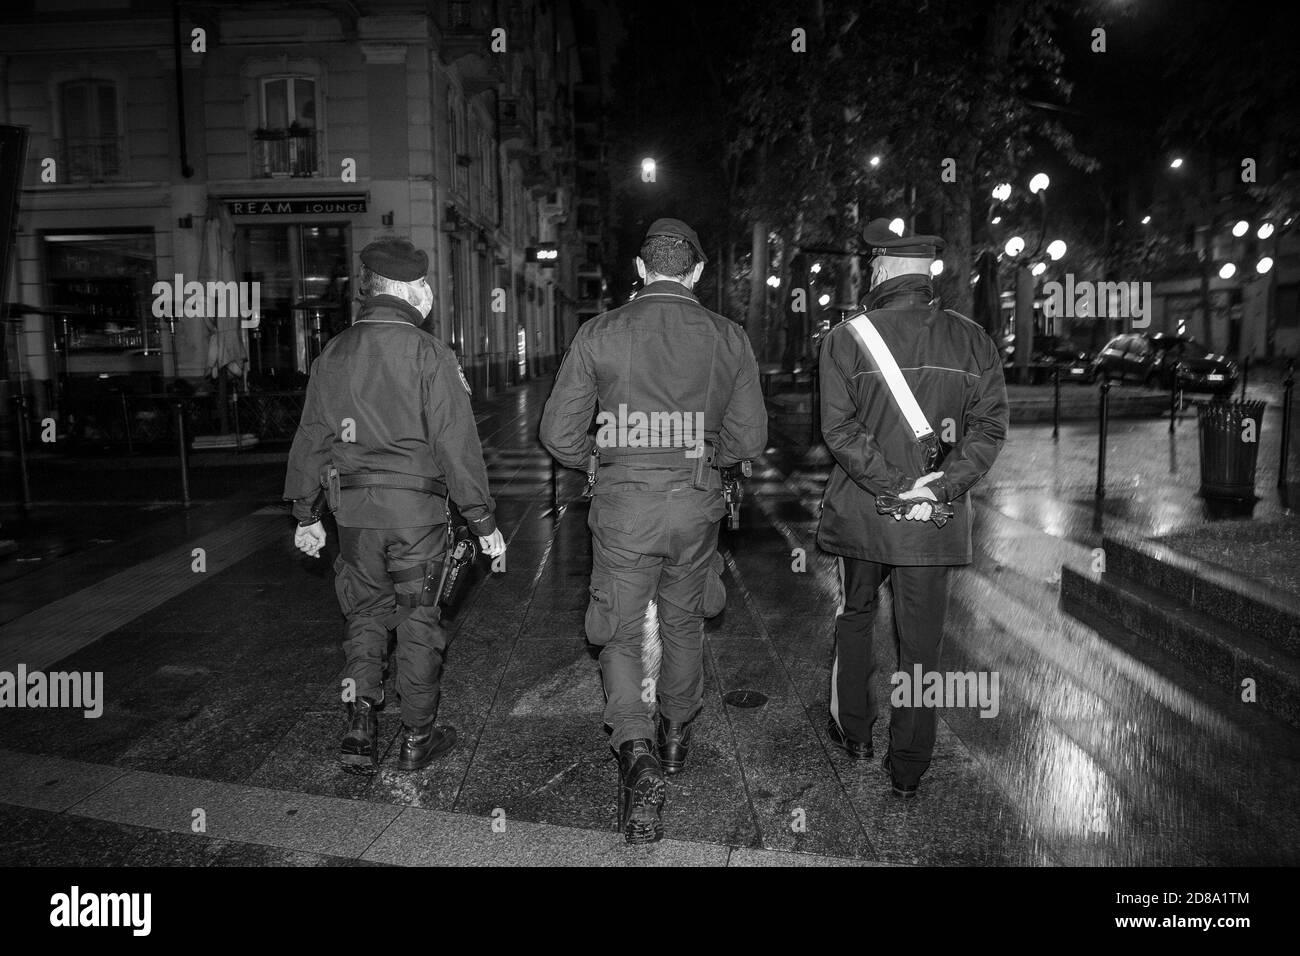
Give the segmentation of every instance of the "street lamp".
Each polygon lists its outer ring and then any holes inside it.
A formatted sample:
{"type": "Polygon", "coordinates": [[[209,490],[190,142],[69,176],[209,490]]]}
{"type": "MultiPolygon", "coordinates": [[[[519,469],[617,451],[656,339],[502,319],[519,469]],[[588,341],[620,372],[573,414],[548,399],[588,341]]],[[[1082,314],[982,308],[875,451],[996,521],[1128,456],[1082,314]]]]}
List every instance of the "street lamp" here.
{"type": "Polygon", "coordinates": [[[825,307],[830,303],[831,299],[830,295],[824,293],[819,297],[818,302],[820,306],[825,307]]]}
{"type": "Polygon", "coordinates": [[[874,168],[876,168],[880,165],[881,161],[881,157],[878,155],[873,155],[869,160],[869,165],[874,168]]]}
{"type": "Polygon", "coordinates": [[[821,264],[818,262],[816,262],[811,265],[810,270],[811,274],[818,274],[821,270],[821,264]]]}
{"type": "Polygon", "coordinates": [[[1257,231],[1257,237],[1262,240],[1267,239],[1274,233],[1274,226],[1271,222],[1266,222],[1261,225],[1257,231]]]}
{"type": "Polygon", "coordinates": [[[1171,160],[1170,164],[1170,168],[1175,169],[1179,169],[1182,167],[1184,160],[1180,157],[1176,157],[1171,160]]]}
{"type": "Polygon", "coordinates": [[[1218,274],[1221,279],[1231,279],[1236,273],[1236,268],[1235,264],[1228,262],[1221,267],[1218,274]]]}
{"type": "Polygon", "coordinates": [[[1023,238],[1019,236],[1013,236],[1005,243],[1004,250],[1007,256],[1013,258],[1019,255],[1025,249],[1025,242],[1023,238]]]}
{"type": "Polygon", "coordinates": [[[1234,236],[1239,238],[1245,235],[1249,230],[1249,223],[1245,220],[1240,220],[1233,226],[1232,233],[1234,236]]]}
{"type": "Polygon", "coordinates": [[[930,272],[932,276],[936,277],[943,273],[944,267],[944,263],[942,259],[934,259],[930,266],[930,272]]]}
{"type": "Polygon", "coordinates": [[[1035,277],[1041,276],[1043,274],[1047,271],[1047,267],[1046,263],[1038,262],[1031,268],[1031,275],[1035,277]]]}
{"type": "Polygon", "coordinates": [[[1063,241],[1058,239],[1050,243],[1047,247],[1046,251],[1049,257],[1054,261],[1058,261],[1066,254],[1067,248],[1067,244],[1063,241]]]}
{"type": "Polygon", "coordinates": [[[646,182],[654,182],[656,175],[656,163],[653,158],[647,157],[642,159],[641,164],[642,181],[646,182]]]}
{"type": "Polygon", "coordinates": [[[992,192],[993,199],[1000,202],[1005,202],[1011,195],[1012,188],[1010,183],[1001,183],[994,188],[992,192]]]}
{"type": "Polygon", "coordinates": [[[774,275],[769,277],[767,281],[767,285],[773,288],[778,288],[780,284],[780,278],[774,275]]]}
{"type": "Polygon", "coordinates": [[[1145,215],[1141,221],[1141,224],[1145,225],[1149,225],[1153,218],[1149,215],[1145,215]]]}
{"type": "Polygon", "coordinates": [[[994,216],[991,221],[992,225],[997,225],[1002,222],[1002,218],[999,214],[999,216],[994,216]]]}
{"type": "Polygon", "coordinates": [[[1266,256],[1257,261],[1256,272],[1261,275],[1268,273],[1271,269],[1273,265],[1273,258],[1266,256]]]}
{"type": "Polygon", "coordinates": [[[1048,175],[1044,173],[1038,173],[1030,180],[1029,187],[1031,193],[1036,194],[1047,189],[1050,184],[1050,179],[1048,175]]]}

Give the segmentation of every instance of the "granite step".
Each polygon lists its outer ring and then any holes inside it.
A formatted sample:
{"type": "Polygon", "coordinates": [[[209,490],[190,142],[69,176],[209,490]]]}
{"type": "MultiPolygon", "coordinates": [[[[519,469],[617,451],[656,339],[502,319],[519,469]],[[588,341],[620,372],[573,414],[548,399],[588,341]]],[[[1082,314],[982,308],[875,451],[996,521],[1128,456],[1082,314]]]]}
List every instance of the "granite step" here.
{"type": "Polygon", "coordinates": [[[1253,679],[1258,707],[1294,726],[1300,727],[1300,661],[1253,633],[1195,608],[1181,598],[1156,586],[1160,578],[1141,583],[1116,570],[1109,547],[1105,573],[1062,566],[1061,603],[1062,610],[1106,635],[1105,628],[1097,626],[1100,621],[1112,623],[1157,646],[1176,660],[1204,675],[1230,699],[1241,702],[1242,680],[1253,679]]]}
{"type": "Polygon", "coordinates": [[[1106,567],[1109,573],[1159,590],[1228,627],[1246,632],[1290,657],[1300,659],[1300,597],[1269,586],[1249,576],[1245,569],[1235,572],[1181,553],[1165,545],[1139,539],[1108,535],[1103,537],[1106,567]]]}

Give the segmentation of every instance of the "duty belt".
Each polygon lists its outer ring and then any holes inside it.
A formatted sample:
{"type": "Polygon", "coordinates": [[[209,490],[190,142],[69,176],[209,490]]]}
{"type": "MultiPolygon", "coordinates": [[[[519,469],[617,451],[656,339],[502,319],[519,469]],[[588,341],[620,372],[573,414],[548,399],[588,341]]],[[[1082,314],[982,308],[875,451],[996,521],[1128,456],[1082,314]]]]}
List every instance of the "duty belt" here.
{"type": "Polygon", "coordinates": [[[611,455],[600,455],[600,467],[616,464],[625,465],[634,464],[657,465],[672,465],[694,468],[700,457],[709,457],[709,452],[707,448],[702,456],[686,457],[685,452],[693,449],[676,448],[644,453],[626,453],[611,455]]]}
{"type": "Polygon", "coordinates": [[[427,492],[440,497],[447,497],[447,488],[443,484],[426,477],[389,472],[365,472],[367,473],[339,474],[339,488],[375,487],[403,489],[427,492]]]}

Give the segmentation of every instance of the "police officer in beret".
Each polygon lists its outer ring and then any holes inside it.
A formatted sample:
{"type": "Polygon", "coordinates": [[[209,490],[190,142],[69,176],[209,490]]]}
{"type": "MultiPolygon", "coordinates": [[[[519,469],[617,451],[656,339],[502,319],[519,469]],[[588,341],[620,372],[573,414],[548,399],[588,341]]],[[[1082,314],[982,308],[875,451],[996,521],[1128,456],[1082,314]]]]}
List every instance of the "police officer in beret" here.
{"type": "Polygon", "coordinates": [[[352,327],[330,340],[312,366],[303,413],[291,449],[284,492],[299,523],[294,544],[306,554],[318,558],[326,538],[320,515],[326,503],[334,511],[339,533],[339,555],[334,564],[336,593],[346,621],[344,687],[348,724],[339,752],[345,771],[374,774],[381,760],[376,709],[384,703],[383,676],[391,628],[396,630],[397,687],[403,724],[398,770],[419,770],[449,751],[455,744],[455,728],[435,726],[446,637],[435,602],[449,520],[448,496],[459,508],[488,554],[496,556],[506,549],[498,528],[466,382],[452,350],[420,327],[432,307],[427,254],[405,239],[390,237],[371,242],[361,252],[360,292],[362,303],[352,327]]]}
{"type": "MultiPolygon", "coordinates": [[[[912,681],[917,663],[924,674],[938,669],[948,597],[948,570],[972,562],[970,490],[994,463],[1007,433],[1009,410],[1001,362],[996,345],[978,324],[938,305],[931,282],[931,265],[945,243],[939,236],[897,236],[884,218],[872,221],[862,233],[870,251],[870,292],[863,311],[890,353],[944,451],[941,464],[927,466],[927,450],[888,387],[884,373],[867,348],[862,326],[852,315],[827,335],[820,354],[822,433],[835,464],[826,487],[817,539],[822,549],[838,556],[841,600],[836,621],[828,736],[854,759],[872,758],[872,728],[879,710],[875,690],[879,664],[872,650],[872,634],[880,586],[888,578],[892,585],[898,671],[912,681]],[[902,497],[902,510],[880,514],[875,501],[884,494],[902,497]],[[950,506],[955,515],[942,523],[932,520],[936,501],[950,506]]],[[[893,708],[884,763],[896,795],[912,797],[931,760],[936,728],[935,709],[922,706],[919,686],[910,705],[893,708]]]]}
{"type": "Polygon", "coordinates": [[[767,444],[767,417],[752,349],[741,327],[703,307],[693,292],[707,260],[695,231],[679,219],[659,219],[649,227],[634,266],[644,284],[633,300],[580,326],[559,371],[541,423],[540,439],[561,465],[586,469],[592,450],[600,453],[588,523],[593,536],[593,567],[585,626],[589,642],[600,647],[600,667],[607,700],[604,716],[618,760],[620,777],[619,827],[629,844],[660,840],[666,774],[681,772],[688,757],[692,722],[701,707],[703,688],[703,621],[725,607],[721,557],[717,552],[718,524],[725,512],[720,469],[757,456],[767,444]],[[657,682],[647,676],[642,655],[643,630],[650,602],[656,601],[662,656],[657,682]],[[588,429],[598,408],[596,435],[588,429]]]}

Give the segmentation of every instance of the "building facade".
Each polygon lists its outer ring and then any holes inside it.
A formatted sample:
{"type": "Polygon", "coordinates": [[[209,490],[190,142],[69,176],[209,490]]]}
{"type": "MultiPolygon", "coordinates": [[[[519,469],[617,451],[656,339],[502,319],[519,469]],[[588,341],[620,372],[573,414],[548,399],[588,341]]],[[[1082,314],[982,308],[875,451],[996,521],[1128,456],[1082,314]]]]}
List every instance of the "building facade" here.
{"type": "Polygon", "coordinates": [[[574,2],[522,2],[181,4],[144,0],[72,3],[34,0],[0,11],[0,123],[28,128],[29,142],[9,291],[8,377],[23,378],[37,415],[61,414],[82,396],[113,390],[156,393],[181,380],[205,389],[221,366],[255,389],[300,389],[318,351],[354,316],[358,250],[381,235],[403,235],[428,252],[435,302],[426,327],[456,350],[477,397],[553,369],[585,310],[601,310],[601,206],[598,188],[579,181],[580,142],[600,127],[599,56],[582,48],[581,30],[589,19],[574,2]],[[192,282],[236,282],[246,308],[234,317],[209,295],[186,308],[192,282]],[[537,260],[538,247],[556,249],[556,258],[537,260]]]}

